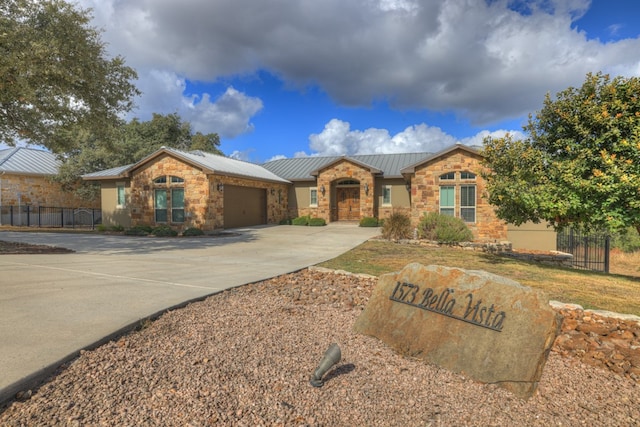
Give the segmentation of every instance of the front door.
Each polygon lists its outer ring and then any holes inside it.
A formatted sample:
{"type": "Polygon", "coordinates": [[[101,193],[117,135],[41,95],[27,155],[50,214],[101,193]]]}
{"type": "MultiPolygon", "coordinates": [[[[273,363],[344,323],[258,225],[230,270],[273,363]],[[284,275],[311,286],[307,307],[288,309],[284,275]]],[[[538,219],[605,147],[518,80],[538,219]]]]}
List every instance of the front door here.
{"type": "Polygon", "coordinates": [[[360,187],[347,187],[345,188],[337,188],[337,196],[338,202],[337,204],[338,220],[360,220],[360,187]]]}

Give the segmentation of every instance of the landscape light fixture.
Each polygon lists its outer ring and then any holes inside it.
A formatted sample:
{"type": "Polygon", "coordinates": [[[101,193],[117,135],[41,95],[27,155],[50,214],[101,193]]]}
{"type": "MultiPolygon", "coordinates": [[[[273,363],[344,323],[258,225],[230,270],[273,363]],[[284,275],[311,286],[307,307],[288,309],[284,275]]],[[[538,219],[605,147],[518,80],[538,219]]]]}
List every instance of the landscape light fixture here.
{"type": "Polygon", "coordinates": [[[332,343],[326,351],[318,366],[313,373],[310,379],[311,385],[315,387],[322,387],[324,383],[322,379],[323,375],[334,365],[340,361],[341,357],[341,351],[339,347],[336,343],[332,343]]]}

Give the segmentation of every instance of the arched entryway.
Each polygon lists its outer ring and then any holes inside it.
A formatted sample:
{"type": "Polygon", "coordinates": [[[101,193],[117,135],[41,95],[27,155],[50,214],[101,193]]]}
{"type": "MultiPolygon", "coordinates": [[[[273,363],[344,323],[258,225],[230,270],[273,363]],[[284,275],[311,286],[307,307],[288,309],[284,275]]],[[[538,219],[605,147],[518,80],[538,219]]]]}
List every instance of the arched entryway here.
{"type": "Polygon", "coordinates": [[[360,183],[358,180],[348,179],[337,181],[335,185],[336,191],[336,220],[341,221],[354,221],[360,219],[360,183]]]}

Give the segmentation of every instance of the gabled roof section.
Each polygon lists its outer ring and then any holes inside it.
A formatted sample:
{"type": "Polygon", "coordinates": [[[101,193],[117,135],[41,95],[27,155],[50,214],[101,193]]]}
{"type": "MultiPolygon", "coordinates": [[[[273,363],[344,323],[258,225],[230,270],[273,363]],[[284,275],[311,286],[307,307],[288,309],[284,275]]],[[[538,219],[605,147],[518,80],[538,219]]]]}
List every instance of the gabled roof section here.
{"type": "Polygon", "coordinates": [[[346,159],[370,169],[375,173],[379,173],[388,178],[395,178],[402,177],[401,170],[405,166],[410,165],[431,156],[431,153],[399,153],[395,154],[378,154],[343,156],[290,158],[271,161],[263,164],[265,168],[282,177],[292,181],[315,180],[314,173],[342,159],[346,159]]]}
{"type": "Polygon", "coordinates": [[[419,161],[415,163],[411,164],[404,168],[400,171],[403,175],[415,173],[415,169],[430,161],[439,157],[447,155],[459,149],[475,155],[482,156],[481,152],[473,148],[466,146],[462,144],[456,144],[441,151],[434,154],[430,155],[419,161]]]}
{"type": "Polygon", "coordinates": [[[353,157],[344,156],[340,156],[333,161],[323,165],[315,170],[311,171],[311,176],[317,176],[320,170],[330,167],[344,160],[355,164],[365,169],[369,169],[370,172],[374,174],[381,174],[382,171],[370,165],[358,160],[353,157]]]}
{"type": "Polygon", "coordinates": [[[289,183],[289,181],[280,177],[264,168],[259,165],[201,151],[195,151],[187,152],[170,148],[161,148],[143,159],[134,164],[119,167],[84,175],[81,177],[86,180],[99,180],[125,178],[130,176],[132,172],[162,155],[168,155],[178,159],[192,166],[200,169],[205,173],[231,176],[282,183],[289,183]]]}
{"type": "Polygon", "coordinates": [[[41,175],[57,175],[61,163],[53,153],[47,151],[22,147],[16,147],[7,149],[0,150],[0,173],[4,172],[16,174],[41,175]]]}

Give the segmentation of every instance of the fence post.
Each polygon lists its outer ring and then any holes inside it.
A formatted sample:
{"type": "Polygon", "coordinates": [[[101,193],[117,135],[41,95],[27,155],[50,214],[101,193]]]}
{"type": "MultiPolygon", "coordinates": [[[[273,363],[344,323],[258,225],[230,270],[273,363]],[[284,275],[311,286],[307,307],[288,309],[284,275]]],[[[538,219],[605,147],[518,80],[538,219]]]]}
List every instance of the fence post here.
{"type": "Polygon", "coordinates": [[[605,264],[604,268],[606,273],[608,274],[610,269],[610,236],[608,235],[606,236],[605,237],[605,264]]]}

